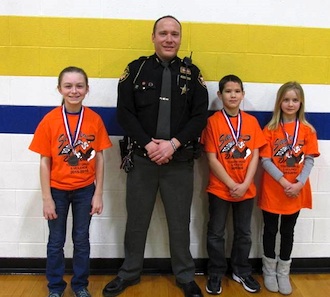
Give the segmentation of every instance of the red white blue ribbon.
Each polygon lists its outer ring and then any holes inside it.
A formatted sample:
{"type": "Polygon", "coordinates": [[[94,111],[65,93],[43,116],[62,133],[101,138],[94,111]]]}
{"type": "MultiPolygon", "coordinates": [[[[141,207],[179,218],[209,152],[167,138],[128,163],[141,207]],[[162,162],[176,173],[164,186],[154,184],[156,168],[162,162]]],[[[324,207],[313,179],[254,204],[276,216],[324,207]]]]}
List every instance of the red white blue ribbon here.
{"type": "Polygon", "coordinates": [[[233,139],[234,139],[236,146],[238,143],[238,141],[240,136],[242,123],[242,119],[240,111],[239,111],[237,116],[238,118],[236,130],[234,128],[225,110],[223,109],[222,108],[222,112],[225,119],[230,130],[233,139]]]}
{"type": "Polygon", "coordinates": [[[75,152],[74,148],[79,136],[81,127],[82,125],[84,112],[84,108],[83,105],[79,113],[79,117],[76,129],[75,130],[73,137],[72,138],[72,134],[71,134],[68,120],[67,115],[64,104],[62,107],[62,114],[65,128],[69,143],[74,153],[76,153],[75,152]]]}
{"type": "Polygon", "coordinates": [[[296,144],[298,139],[299,130],[300,122],[298,118],[297,117],[295,124],[294,133],[293,137],[292,142],[290,142],[290,138],[288,133],[285,131],[284,126],[283,120],[281,120],[281,125],[282,129],[287,141],[287,144],[291,152],[293,152],[292,151],[296,144]]]}

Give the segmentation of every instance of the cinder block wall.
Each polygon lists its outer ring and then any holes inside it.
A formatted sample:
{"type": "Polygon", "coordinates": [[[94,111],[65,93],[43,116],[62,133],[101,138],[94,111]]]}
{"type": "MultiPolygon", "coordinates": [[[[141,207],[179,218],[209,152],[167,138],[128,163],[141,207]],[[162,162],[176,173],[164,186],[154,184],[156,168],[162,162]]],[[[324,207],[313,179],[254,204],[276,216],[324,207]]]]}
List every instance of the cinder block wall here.
{"type": "MultiPolygon", "coordinates": [[[[290,80],[296,80],[302,83],[306,93],[306,105],[309,118],[318,131],[321,156],[317,159],[311,176],[314,198],[314,210],[303,210],[297,223],[293,258],[330,258],[330,203],[328,198],[330,193],[330,134],[327,129],[330,115],[329,85],[330,77],[330,20],[326,14],[330,5],[321,0],[280,2],[255,0],[249,1],[240,0],[229,3],[215,0],[206,2],[194,1],[126,1],[119,0],[101,1],[30,0],[28,5],[23,1],[3,0],[0,4],[0,138],[1,145],[0,164],[0,258],[45,258],[48,231],[47,222],[43,219],[39,180],[39,156],[27,150],[36,125],[44,113],[52,107],[60,104],[61,98],[56,89],[58,73],[66,66],[75,65],[84,68],[90,77],[90,92],[85,101],[86,105],[94,107],[101,113],[108,128],[114,147],[105,152],[106,166],[103,215],[93,217],[91,228],[91,258],[120,258],[124,257],[123,242],[126,218],[125,201],[125,173],[119,169],[120,162],[118,141],[122,134],[114,118],[117,82],[128,62],[140,56],[154,53],[151,38],[153,21],[164,14],[172,14],[182,21],[183,37],[180,56],[192,55],[193,61],[201,68],[208,87],[210,98],[210,111],[221,107],[216,97],[217,83],[222,76],[231,73],[240,76],[245,83],[246,95],[242,108],[255,114],[263,125],[265,112],[272,111],[277,89],[283,83],[290,80]]],[[[205,237],[208,218],[208,204],[205,190],[208,174],[206,161],[204,156],[195,163],[195,189],[192,210],[191,233],[191,250],[195,258],[206,258],[205,237]]],[[[158,198],[148,236],[146,251],[146,258],[169,258],[167,226],[162,204],[158,198]]],[[[253,247],[251,253],[251,258],[260,258],[262,254],[262,219],[260,211],[256,206],[253,218],[253,247]]],[[[71,257],[72,247],[69,231],[65,250],[67,257],[71,257]]],[[[228,248],[232,237],[232,226],[228,224],[228,248]]]]}

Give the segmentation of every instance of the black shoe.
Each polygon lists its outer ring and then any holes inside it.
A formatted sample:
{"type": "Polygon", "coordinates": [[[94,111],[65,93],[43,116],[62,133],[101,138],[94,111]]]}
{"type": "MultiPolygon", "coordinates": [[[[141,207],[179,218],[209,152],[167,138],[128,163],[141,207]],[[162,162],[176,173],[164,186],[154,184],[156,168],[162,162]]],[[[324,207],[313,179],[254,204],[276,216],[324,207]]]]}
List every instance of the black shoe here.
{"type": "Polygon", "coordinates": [[[117,277],[108,283],[104,288],[102,292],[104,297],[112,297],[116,296],[120,294],[128,287],[139,283],[140,281],[140,277],[136,278],[137,279],[127,280],[123,279],[117,276],[117,277]]]}
{"type": "Polygon", "coordinates": [[[242,284],[245,290],[252,293],[259,292],[261,287],[260,288],[260,284],[250,275],[249,275],[246,277],[239,276],[233,273],[232,276],[235,281],[242,284]]]}
{"type": "Polygon", "coordinates": [[[207,282],[206,289],[207,293],[214,295],[219,295],[222,291],[221,282],[221,278],[222,277],[214,275],[216,276],[211,276],[209,277],[207,282]]]}
{"type": "Polygon", "coordinates": [[[197,282],[193,281],[186,283],[181,283],[177,281],[176,282],[177,286],[183,289],[185,297],[203,297],[202,293],[199,287],[196,283],[197,282]]]}

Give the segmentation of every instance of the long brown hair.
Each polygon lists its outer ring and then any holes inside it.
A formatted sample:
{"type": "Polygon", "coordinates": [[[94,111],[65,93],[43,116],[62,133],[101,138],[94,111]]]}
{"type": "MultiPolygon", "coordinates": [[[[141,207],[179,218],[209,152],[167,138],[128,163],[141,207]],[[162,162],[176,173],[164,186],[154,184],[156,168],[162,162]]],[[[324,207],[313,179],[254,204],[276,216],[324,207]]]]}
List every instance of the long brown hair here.
{"type": "MultiPolygon", "coordinates": [[[[64,68],[60,73],[58,77],[58,87],[59,89],[64,75],[66,73],[76,72],[77,73],[82,74],[85,80],[86,85],[88,88],[88,77],[85,71],[81,68],[74,66],[71,66],[64,68]]],[[[62,99],[62,101],[61,105],[65,104],[64,103],[64,99],[62,99]]]]}

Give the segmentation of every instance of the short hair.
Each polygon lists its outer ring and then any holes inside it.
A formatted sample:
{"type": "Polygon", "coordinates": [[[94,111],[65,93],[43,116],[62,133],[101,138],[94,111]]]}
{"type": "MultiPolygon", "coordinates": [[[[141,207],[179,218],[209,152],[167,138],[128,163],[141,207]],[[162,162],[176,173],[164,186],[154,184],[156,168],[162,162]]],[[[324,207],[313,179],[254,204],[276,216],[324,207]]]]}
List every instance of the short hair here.
{"type": "Polygon", "coordinates": [[[180,27],[180,32],[182,28],[181,24],[178,19],[171,15],[166,15],[164,16],[163,16],[157,19],[154,24],[153,29],[153,34],[155,34],[156,28],[159,21],[166,18],[170,18],[174,20],[178,23],[180,27]]]}
{"type": "Polygon", "coordinates": [[[242,80],[241,80],[238,76],[231,74],[223,77],[219,82],[219,91],[221,95],[223,91],[226,83],[229,82],[236,82],[236,83],[240,84],[242,91],[244,91],[243,84],[242,80]]]}

